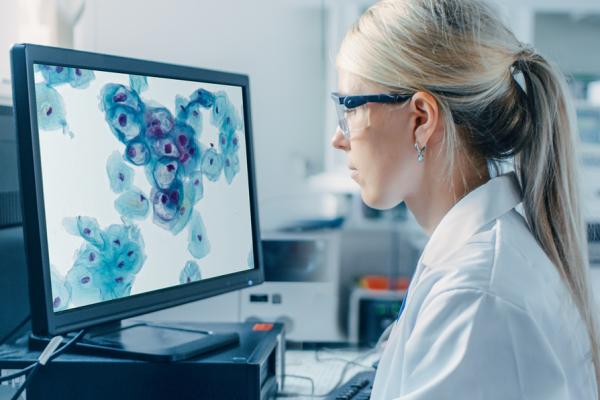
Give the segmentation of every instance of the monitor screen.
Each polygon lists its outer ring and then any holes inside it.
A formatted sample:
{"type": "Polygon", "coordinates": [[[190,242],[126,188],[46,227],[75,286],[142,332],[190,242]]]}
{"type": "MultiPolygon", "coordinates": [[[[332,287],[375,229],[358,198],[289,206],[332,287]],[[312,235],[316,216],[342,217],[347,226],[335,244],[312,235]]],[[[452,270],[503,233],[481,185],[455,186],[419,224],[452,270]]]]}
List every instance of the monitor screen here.
{"type": "Polygon", "coordinates": [[[54,312],[229,274],[252,268],[252,238],[248,181],[245,153],[242,94],[241,87],[43,64],[34,64],[39,143],[53,303],[54,312]]]}
{"type": "Polygon", "coordinates": [[[156,310],[262,282],[259,230],[256,214],[249,108],[248,78],[244,75],[32,45],[13,48],[12,57],[22,185],[31,188],[23,197],[26,234],[34,331],[59,332],[61,326],[75,328],[156,310]]]}

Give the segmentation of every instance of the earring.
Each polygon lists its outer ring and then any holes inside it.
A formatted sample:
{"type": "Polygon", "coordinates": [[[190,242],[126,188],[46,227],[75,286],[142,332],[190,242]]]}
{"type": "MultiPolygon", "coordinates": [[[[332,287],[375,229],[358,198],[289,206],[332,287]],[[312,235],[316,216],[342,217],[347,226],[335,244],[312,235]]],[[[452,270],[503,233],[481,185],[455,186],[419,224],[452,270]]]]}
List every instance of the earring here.
{"type": "Polygon", "coordinates": [[[422,162],[424,158],[423,152],[424,153],[426,146],[424,146],[421,148],[420,149],[418,143],[415,142],[415,148],[417,151],[417,160],[420,162],[422,162]]]}

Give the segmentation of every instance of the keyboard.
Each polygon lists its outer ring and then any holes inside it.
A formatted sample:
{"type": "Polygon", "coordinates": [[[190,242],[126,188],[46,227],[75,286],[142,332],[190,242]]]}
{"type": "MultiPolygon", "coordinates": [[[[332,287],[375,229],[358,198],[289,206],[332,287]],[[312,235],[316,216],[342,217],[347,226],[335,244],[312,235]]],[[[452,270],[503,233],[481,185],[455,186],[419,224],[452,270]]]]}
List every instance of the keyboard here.
{"type": "Polygon", "coordinates": [[[368,371],[360,372],[355,375],[329,395],[325,400],[369,400],[375,375],[375,370],[368,371]]]}

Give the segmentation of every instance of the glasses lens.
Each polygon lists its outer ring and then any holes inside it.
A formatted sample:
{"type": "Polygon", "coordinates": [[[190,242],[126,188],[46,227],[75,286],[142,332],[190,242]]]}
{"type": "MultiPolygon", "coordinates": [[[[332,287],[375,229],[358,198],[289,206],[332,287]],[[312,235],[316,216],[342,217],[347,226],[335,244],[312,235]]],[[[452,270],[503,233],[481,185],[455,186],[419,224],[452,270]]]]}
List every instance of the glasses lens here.
{"type": "Polygon", "coordinates": [[[336,104],[335,109],[336,107],[336,112],[338,119],[338,123],[339,127],[343,133],[348,139],[349,137],[349,131],[347,123],[345,116],[345,107],[342,105],[336,104]]]}
{"type": "Polygon", "coordinates": [[[332,97],[334,101],[335,106],[338,119],[338,123],[339,127],[347,139],[350,139],[350,132],[364,129],[369,126],[369,112],[366,104],[350,109],[339,103],[339,99],[335,93],[332,97]]]}
{"type": "Polygon", "coordinates": [[[344,115],[345,125],[347,126],[348,132],[352,132],[359,131],[365,129],[369,126],[369,108],[365,105],[348,110],[345,110],[344,115]]]}

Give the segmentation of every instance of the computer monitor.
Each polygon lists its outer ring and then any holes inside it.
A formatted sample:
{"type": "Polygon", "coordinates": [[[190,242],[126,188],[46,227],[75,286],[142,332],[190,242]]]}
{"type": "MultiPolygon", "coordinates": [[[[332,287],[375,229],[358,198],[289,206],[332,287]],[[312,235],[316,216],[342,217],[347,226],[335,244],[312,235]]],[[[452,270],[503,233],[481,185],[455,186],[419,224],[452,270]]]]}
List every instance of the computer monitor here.
{"type": "MultiPolygon", "coordinates": [[[[52,335],[108,323],[257,284],[263,282],[253,160],[248,76],[243,75],[100,54],[26,44],[14,46],[11,52],[14,106],[19,143],[20,176],[28,266],[33,334],[52,335]]],[[[149,329],[145,326],[134,333],[119,331],[104,342],[135,341],[149,329]]],[[[188,341],[177,348],[190,355],[188,341]]],[[[177,349],[159,350],[162,356],[177,349]]]]}

